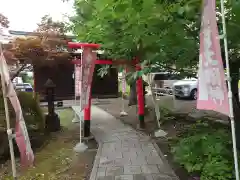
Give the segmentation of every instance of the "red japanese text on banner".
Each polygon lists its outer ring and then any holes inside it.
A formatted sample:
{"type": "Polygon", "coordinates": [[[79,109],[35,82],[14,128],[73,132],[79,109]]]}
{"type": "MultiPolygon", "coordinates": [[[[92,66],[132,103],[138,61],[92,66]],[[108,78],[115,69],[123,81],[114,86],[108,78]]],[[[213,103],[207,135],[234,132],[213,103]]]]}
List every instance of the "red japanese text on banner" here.
{"type": "Polygon", "coordinates": [[[81,95],[82,107],[80,108],[84,109],[88,104],[89,99],[91,91],[91,87],[93,75],[95,67],[95,61],[97,57],[96,54],[96,52],[92,52],[92,50],[93,49],[85,47],[87,48],[84,48],[82,56],[82,78],[81,95]]]}
{"type": "Polygon", "coordinates": [[[77,64],[75,66],[75,78],[74,76],[75,80],[75,96],[80,96],[81,90],[81,65],[77,64]]]}
{"type": "Polygon", "coordinates": [[[199,61],[198,84],[198,90],[197,109],[212,110],[228,115],[229,115],[229,106],[227,89],[222,59],[221,54],[220,43],[216,18],[215,4],[215,0],[205,0],[204,3],[200,36],[200,50],[199,61]]]}

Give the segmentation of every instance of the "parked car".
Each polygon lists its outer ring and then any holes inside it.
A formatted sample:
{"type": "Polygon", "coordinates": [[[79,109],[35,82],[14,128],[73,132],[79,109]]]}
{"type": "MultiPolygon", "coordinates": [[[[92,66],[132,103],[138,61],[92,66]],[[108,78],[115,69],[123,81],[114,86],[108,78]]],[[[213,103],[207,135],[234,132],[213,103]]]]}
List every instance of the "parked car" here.
{"type": "Polygon", "coordinates": [[[176,98],[189,98],[193,100],[196,100],[197,98],[197,87],[198,83],[196,78],[187,78],[176,82],[173,84],[173,88],[174,94],[176,98]]]}
{"type": "Polygon", "coordinates": [[[31,84],[29,83],[18,83],[20,84],[15,84],[15,89],[19,91],[32,92],[33,92],[33,89],[31,84]]]}
{"type": "Polygon", "coordinates": [[[162,94],[170,94],[171,96],[173,89],[173,84],[179,80],[181,79],[178,73],[160,72],[156,72],[158,73],[152,73],[151,72],[150,77],[153,83],[153,88],[155,92],[162,94]]]}

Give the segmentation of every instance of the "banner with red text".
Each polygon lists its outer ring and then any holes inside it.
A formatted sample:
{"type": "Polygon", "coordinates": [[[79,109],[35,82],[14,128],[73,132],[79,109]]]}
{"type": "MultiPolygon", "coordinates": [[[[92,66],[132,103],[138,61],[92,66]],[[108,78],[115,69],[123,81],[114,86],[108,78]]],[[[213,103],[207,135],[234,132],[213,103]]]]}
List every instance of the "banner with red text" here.
{"type": "Polygon", "coordinates": [[[81,97],[82,105],[81,109],[84,109],[88,104],[91,91],[91,87],[93,75],[95,67],[95,61],[97,57],[96,52],[92,52],[92,49],[87,47],[85,47],[82,53],[83,53],[82,56],[82,76],[81,93],[81,97]]]}
{"type": "Polygon", "coordinates": [[[198,84],[198,90],[197,109],[209,110],[213,110],[224,114],[229,116],[229,106],[228,95],[223,65],[221,54],[220,43],[216,18],[215,4],[215,0],[204,0],[204,5],[203,9],[201,29],[200,36],[200,50],[199,61],[198,84]]]}
{"type": "Polygon", "coordinates": [[[75,83],[75,96],[80,96],[81,90],[81,65],[80,64],[76,64],[75,67],[75,77],[74,75],[75,83]]]}
{"type": "MultiPolygon", "coordinates": [[[[6,94],[10,101],[15,112],[16,117],[15,132],[16,137],[15,137],[19,150],[21,159],[21,163],[23,166],[27,166],[33,164],[34,160],[34,155],[31,146],[27,129],[24,118],[23,119],[23,114],[20,103],[15,90],[12,82],[9,75],[8,66],[2,52],[1,51],[0,62],[1,69],[4,71],[0,71],[1,75],[2,78],[3,76],[5,83],[6,81],[7,90],[6,94]]],[[[8,111],[7,108],[6,111],[8,111]]]]}

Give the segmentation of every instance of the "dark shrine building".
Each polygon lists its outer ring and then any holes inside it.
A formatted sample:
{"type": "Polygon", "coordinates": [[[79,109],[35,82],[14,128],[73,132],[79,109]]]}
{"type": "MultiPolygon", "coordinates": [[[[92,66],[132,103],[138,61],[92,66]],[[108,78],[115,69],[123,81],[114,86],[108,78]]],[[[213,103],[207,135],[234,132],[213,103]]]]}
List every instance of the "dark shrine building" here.
{"type": "MultiPolygon", "coordinates": [[[[37,93],[39,93],[42,101],[44,100],[45,89],[44,85],[48,79],[51,79],[56,86],[55,93],[55,100],[67,100],[74,99],[75,83],[73,73],[74,75],[74,64],[70,63],[59,64],[54,66],[34,66],[34,88],[37,93]]],[[[102,78],[97,74],[99,69],[101,65],[96,64],[94,73],[93,77],[92,88],[92,98],[114,98],[118,97],[118,72],[116,68],[110,68],[109,73],[102,78]]]]}

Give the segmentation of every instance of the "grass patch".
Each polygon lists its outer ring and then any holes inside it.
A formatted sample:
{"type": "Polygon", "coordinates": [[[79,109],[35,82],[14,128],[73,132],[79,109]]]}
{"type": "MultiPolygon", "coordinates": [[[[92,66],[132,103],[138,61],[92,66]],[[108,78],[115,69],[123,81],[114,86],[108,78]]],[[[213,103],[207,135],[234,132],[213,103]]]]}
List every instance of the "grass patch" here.
{"type": "Polygon", "coordinates": [[[74,111],[73,113],[72,109],[69,108],[67,109],[58,110],[58,114],[60,118],[61,124],[61,126],[65,127],[69,127],[72,123],[72,121],[74,117],[74,111]]]}
{"type": "MultiPolygon", "coordinates": [[[[77,154],[73,151],[73,147],[75,146],[78,141],[79,136],[78,133],[79,129],[76,125],[71,123],[72,118],[74,117],[74,112],[70,109],[62,109],[57,111],[60,117],[62,127],[64,127],[62,132],[53,133],[49,142],[43,149],[35,154],[35,167],[30,168],[24,172],[22,172],[22,176],[17,179],[22,180],[32,180],[30,179],[39,180],[43,180],[48,179],[46,180],[76,179],[80,179],[78,180],[84,179],[85,175],[86,168],[87,166],[82,164],[83,167],[79,167],[73,170],[73,164],[81,158],[81,161],[84,157],[81,156],[88,156],[85,154],[77,154]]],[[[0,180],[8,180],[12,179],[11,176],[11,169],[10,163],[7,163],[4,170],[3,168],[0,172],[0,180]]],[[[85,162],[76,163],[78,166],[85,162]]],[[[91,155],[92,156],[87,158],[88,160],[95,156],[91,155]]],[[[17,171],[20,172],[19,166],[17,171]]]]}

